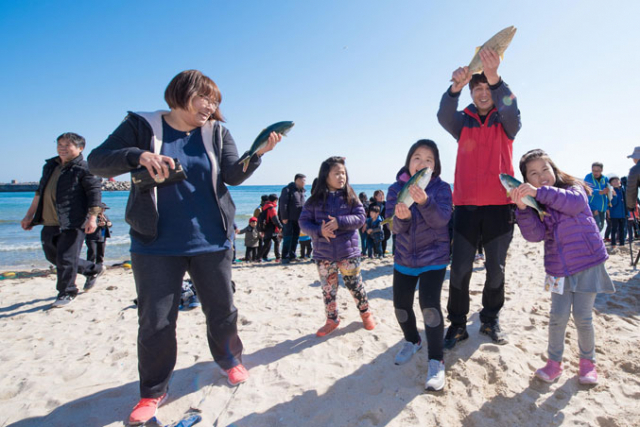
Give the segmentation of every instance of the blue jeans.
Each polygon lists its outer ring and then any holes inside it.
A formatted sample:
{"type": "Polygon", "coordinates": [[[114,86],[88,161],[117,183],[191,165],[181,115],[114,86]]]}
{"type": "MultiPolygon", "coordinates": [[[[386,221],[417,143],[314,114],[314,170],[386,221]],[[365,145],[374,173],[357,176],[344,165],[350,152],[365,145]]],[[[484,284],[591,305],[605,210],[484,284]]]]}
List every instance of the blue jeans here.
{"type": "Polygon", "coordinates": [[[598,211],[596,214],[594,210],[593,212],[592,210],[593,216],[600,232],[604,228],[605,222],[606,211],[598,211]]]}
{"type": "Polygon", "coordinates": [[[561,362],[564,348],[565,334],[566,328],[571,312],[573,311],[573,317],[578,336],[579,353],[581,359],[587,359],[595,362],[595,337],[592,316],[596,293],[583,293],[575,292],[565,289],[563,296],[552,292],[552,298],[549,323],[549,332],[548,353],[549,359],[553,360],[557,362],[561,362]]]}

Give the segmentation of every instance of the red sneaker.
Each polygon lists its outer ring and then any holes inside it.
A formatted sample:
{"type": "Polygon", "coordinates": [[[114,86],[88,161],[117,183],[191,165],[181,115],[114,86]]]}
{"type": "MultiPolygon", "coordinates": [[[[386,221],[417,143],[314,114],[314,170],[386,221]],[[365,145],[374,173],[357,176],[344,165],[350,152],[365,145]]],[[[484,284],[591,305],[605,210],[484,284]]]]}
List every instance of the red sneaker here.
{"type": "Polygon", "coordinates": [[[361,316],[365,330],[372,330],[375,328],[376,324],[371,312],[367,311],[367,312],[361,314],[361,316]]]}
{"type": "Polygon", "coordinates": [[[228,377],[228,382],[231,386],[235,386],[246,381],[249,377],[249,373],[245,367],[241,364],[239,364],[227,370],[222,370],[222,374],[228,377]]]}
{"type": "Polygon", "coordinates": [[[324,326],[319,329],[316,333],[316,336],[321,337],[325,336],[332,332],[337,328],[339,324],[339,320],[335,321],[331,319],[327,319],[327,320],[324,326]]]}
{"type": "Polygon", "coordinates": [[[167,392],[158,398],[141,398],[137,405],[133,409],[129,418],[129,425],[137,426],[145,423],[149,420],[156,416],[158,407],[166,400],[167,392]]]}

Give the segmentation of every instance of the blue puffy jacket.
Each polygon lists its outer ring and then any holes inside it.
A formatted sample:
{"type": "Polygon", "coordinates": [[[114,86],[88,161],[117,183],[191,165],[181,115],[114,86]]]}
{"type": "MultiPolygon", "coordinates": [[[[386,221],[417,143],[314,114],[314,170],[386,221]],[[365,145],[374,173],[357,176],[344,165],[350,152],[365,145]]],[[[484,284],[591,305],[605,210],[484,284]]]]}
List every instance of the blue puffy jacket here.
{"type": "Polygon", "coordinates": [[[627,216],[626,204],[625,203],[624,194],[620,188],[615,188],[615,195],[612,200],[609,208],[610,218],[617,219],[626,218],[627,216]]]}
{"type": "MultiPolygon", "coordinates": [[[[433,177],[425,189],[428,197],[427,202],[422,206],[415,203],[410,207],[411,219],[404,220],[394,217],[393,222],[393,232],[396,236],[394,262],[405,267],[418,268],[433,265],[449,264],[450,255],[450,246],[448,224],[452,214],[452,194],[450,185],[437,177],[433,177]]],[[[388,188],[386,208],[389,215],[394,212],[399,192],[410,178],[408,171],[404,168],[397,174],[397,182],[388,188]]]]}
{"type": "Polygon", "coordinates": [[[606,189],[609,182],[607,177],[602,176],[598,179],[594,178],[592,172],[591,174],[586,175],[584,180],[592,189],[592,194],[588,200],[591,211],[595,211],[602,212],[606,211],[608,206],[608,196],[605,194],[599,194],[600,191],[606,189]]]}
{"type": "Polygon", "coordinates": [[[359,203],[349,206],[343,192],[338,191],[329,193],[325,205],[321,202],[317,203],[306,202],[299,219],[299,223],[301,230],[312,238],[314,250],[313,255],[314,259],[337,261],[361,256],[358,233],[358,229],[365,223],[365,214],[363,206],[359,203]],[[336,218],[338,225],[338,229],[334,231],[335,237],[328,242],[321,234],[322,221],[329,222],[329,216],[336,218]]]}

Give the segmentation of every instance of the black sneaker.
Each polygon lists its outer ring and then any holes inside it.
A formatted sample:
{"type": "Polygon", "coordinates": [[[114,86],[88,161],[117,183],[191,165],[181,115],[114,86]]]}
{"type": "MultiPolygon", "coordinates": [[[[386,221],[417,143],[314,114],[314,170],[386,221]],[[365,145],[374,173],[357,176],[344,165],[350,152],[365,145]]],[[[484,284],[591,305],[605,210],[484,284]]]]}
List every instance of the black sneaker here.
{"type": "Polygon", "coordinates": [[[75,299],[75,295],[71,294],[61,294],[57,297],[56,301],[53,302],[51,306],[53,308],[63,307],[69,304],[75,299]]]}
{"type": "Polygon", "coordinates": [[[506,334],[501,331],[498,321],[492,323],[488,322],[481,325],[480,329],[480,333],[484,334],[489,336],[495,344],[502,345],[507,344],[508,340],[506,334]]]}
{"type": "Polygon", "coordinates": [[[457,343],[466,339],[469,337],[468,333],[465,326],[455,325],[452,324],[448,329],[444,339],[444,348],[448,350],[452,349],[457,343]]]}
{"type": "Polygon", "coordinates": [[[83,288],[84,291],[87,291],[91,289],[95,286],[97,279],[102,275],[103,275],[106,270],[106,268],[101,264],[96,264],[99,268],[97,273],[93,275],[87,276],[86,277],[86,281],[83,288]]]}

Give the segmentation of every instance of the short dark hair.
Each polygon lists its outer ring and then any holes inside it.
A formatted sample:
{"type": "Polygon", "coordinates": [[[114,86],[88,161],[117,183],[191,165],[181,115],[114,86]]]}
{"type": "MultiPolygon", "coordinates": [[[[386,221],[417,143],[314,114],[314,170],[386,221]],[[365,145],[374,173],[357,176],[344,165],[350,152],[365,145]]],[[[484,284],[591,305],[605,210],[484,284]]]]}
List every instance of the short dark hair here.
{"type": "MultiPolygon", "coordinates": [[[[222,100],[220,90],[214,81],[197,70],[187,70],[181,72],[173,78],[167,87],[164,94],[165,100],[171,109],[175,109],[190,110],[192,99],[199,94],[210,98],[219,105],[222,100]]],[[[218,107],[209,119],[217,120],[223,122],[225,121],[218,107]]]]}
{"type": "Polygon", "coordinates": [[[271,194],[268,196],[268,200],[272,202],[278,200],[278,196],[275,194],[271,194]]]}
{"type": "Polygon", "coordinates": [[[261,198],[261,202],[263,202],[263,203],[269,200],[269,196],[265,194],[266,195],[262,195],[261,198]]]}
{"type": "Polygon", "coordinates": [[[70,142],[78,148],[83,149],[85,148],[86,142],[85,138],[81,136],[78,134],[71,132],[67,132],[62,134],[56,139],[56,142],[60,143],[60,140],[66,140],[70,142]]]}
{"type": "Polygon", "coordinates": [[[370,213],[371,212],[381,213],[380,212],[380,207],[378,205],[374,205],[369,208],[370,213]]]}
{"type": "Polygon", "coordinates": [[[306,175],[299,173],[295,175],[294,180],[295,181],[299,179],[303,179],[306,178],[306,175]]]}
{"type": "Polygon", "coordinates": [[[592,193],[592,189],[583,181],[564,172],[558,168],[547,153],[540,149],[533,149],[524,154],[521,158],[519,164],[519,168],[523,177],[524,182],[528,182],[527,177],[527,164],[532,161],[539,159],[547,162],[552,169],[556,178],[556,180],[553,186],[564,189],[577,185],[581,186],[589,197],[592,193]]]}
{"type": "Polygon", "coordinates": [[[594,162],[591,167],[593,168],[594,167],[601,167],[599,168],[603,169],[603,164],[600,162],[594,162]]]}
{"type": "Polygon", "coordinates": [[[427,139],[417,140],[410,148],[405,162],[405,167],[409,172],[409,166],[412,156],[419,147],[424,147],[432,151],[434,158],[435,163],[434,168],[432,175],[434,178],[439,176],[441,172],[441,165],[438,148],[435,142],[431,140],[427,139]]]}
{"type": "Polygon", "coordinates": [[[488,81],[483,71],[482,73],[473,75],[469,83],[469,87],[471,91],[477,86],[481,83],[485,83],[488,84],[488,81]]]}

